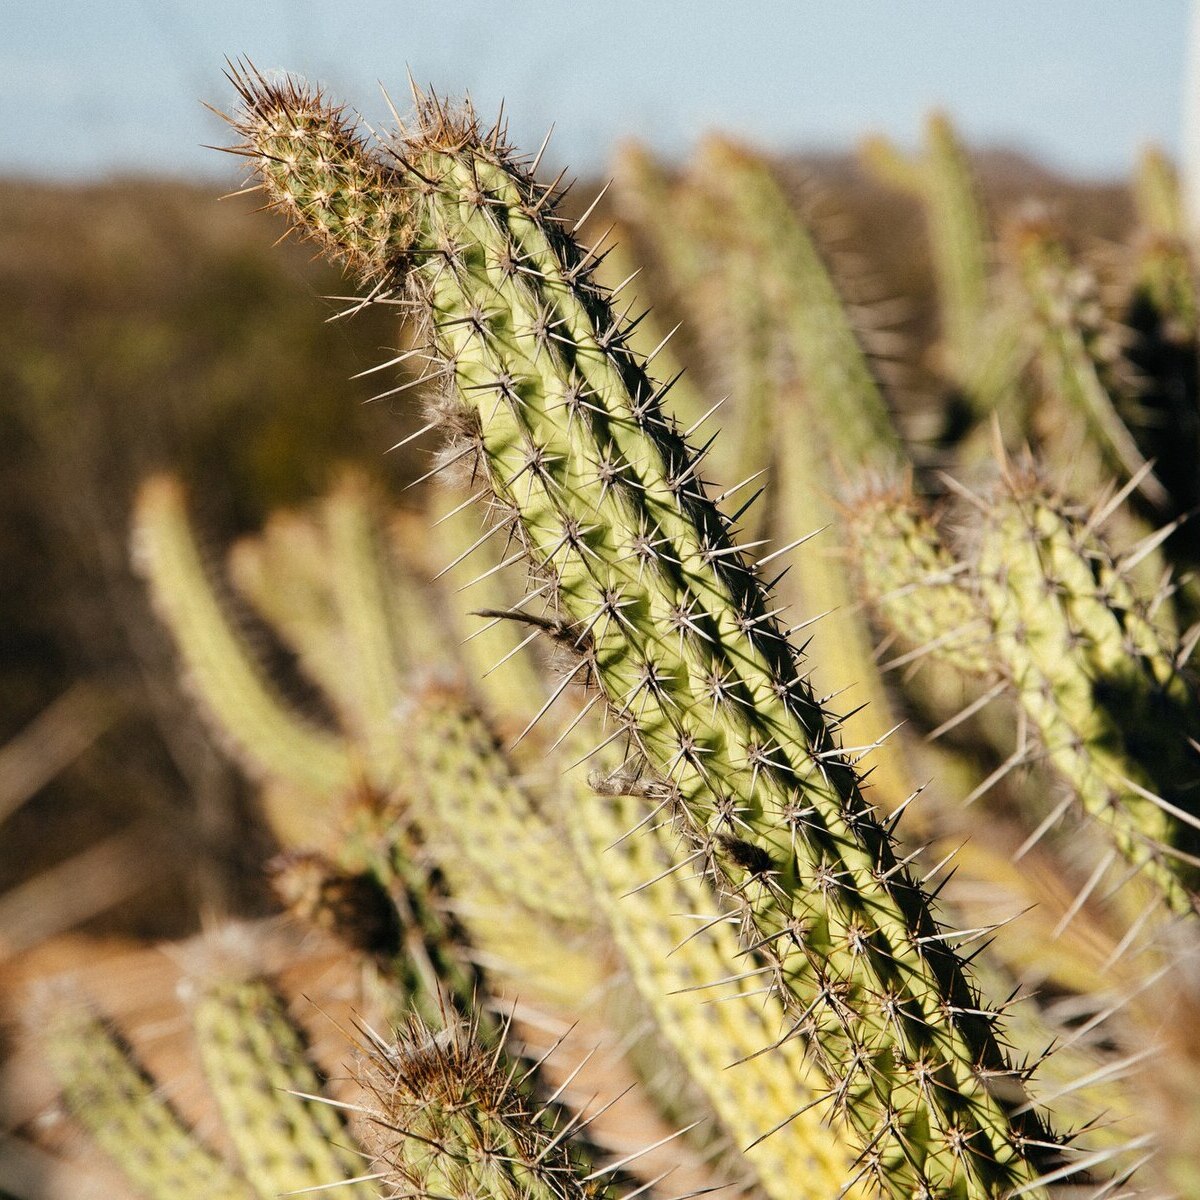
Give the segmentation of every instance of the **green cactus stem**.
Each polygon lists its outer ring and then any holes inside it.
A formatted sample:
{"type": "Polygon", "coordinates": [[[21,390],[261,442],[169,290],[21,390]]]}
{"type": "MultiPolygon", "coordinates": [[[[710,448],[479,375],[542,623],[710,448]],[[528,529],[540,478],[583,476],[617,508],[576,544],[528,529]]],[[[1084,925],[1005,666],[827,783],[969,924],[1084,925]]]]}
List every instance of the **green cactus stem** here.
{"type": "Polygon", "coordinates": [[[1025,398],[1019,381],[1032,353],[1022,333],[1025,313],[1001,290],[994,286],[991,270],[991,238],[986,215],[965,148],[945,113],[933,112],[927,117],[922,151],[910,158],[882,135],[866,139],[860,151],[864,165],[884,183],[915,196],[922,204],[938,294],[940,337],[937,366],[940,373],[952,386],[947,434],[956,441],[966,435],[958,453],[973,463],[987,454],[987,418],[998,417],[1007,437],[1023,432],[1025,398]]]}
{"type": "Polygon", "coordinates": [[[487,878],[493,888],[517,901],[529,911],[584,928],[591,924],[591,907],[587,891],[570,856],[562,853],[563,833],[549,813],[539,809],[484,720],[459,690],[430,682],[415,692],[402,709],[398,721],[409,731],[415,762],[431,784],[424,790],[423,822],[432,827],[440,844],[454,847],[469,861],[471,870],[487,878]]]}
{"type": "Polygon", "coordinates": [[[856,573],[868,601],[886,627],[900,635],[908,646],[931,654],[968,675],[988,676],[995,668],[988,644],[990,630],[960,566],[942,543],[932,521],[913,494],[909,481],[895,486],[866,489],[845,506],[845,523],[856,573]]]}
{"type": "Polygon", "coordinates": [[[1081,266],[1073,263],[1061,241],[1049,230],[1030,223],[1014,234],[1015,255],[1029,311],[1028,332],[1034,338],[1036,360],[1045,390],[1063,412],[1080,415],[1109,471],[1123,479],[1138,479],[1138,490],[1149,502],[1164,510],[1169,498],[1160,480],[1154,475],[1119,409],[1120,398],[1133,387],[1124,370],[1121,333],[1104,316],[1093,275],[1081,266]]]}
{"type": "MultiPolygon", "coordinates": [[[[426,316],[428,337],[454,393],[434,407],[453,437],[442,460],[491,490],[494,517],[511,529],[529,559],[558,641],[579,654],[571,677],[601,685],[614,717],[650,764],[724,893],[744,907],[750,940],[761,948],[796,1031],[808,1034],[827,1079],[829,1108],[849,1125],[863,1176],[894,1196],[984,1197],[1037,1189],[1044,1170],[1067,1172],[1056,1141],[1031,1109],[998,1037],[999,1015],[982,1005],[949,931],[939,926],[926,893],[900,860],[839,747],[836,730],[806,684],[802,663],[777,622],[769,594],[697,478],[698,463],[662,409],[662,394],[622,343],[621,324],[588,274],[589,259],[555,219],[552,193],[534,183],[494,134],[482,134],[471,115],[419,96],[417,126],[387,149],[392,160],[376,179],[366,165],[347,169],[347,156],[383,163],[357,140],[353,127],[304,90],[243,73],[235,79],[245,102],[237,123],[269,198],[327,237],[334,224],[361,223],[392,194],[408,207],[406,238],[370,269],[382,288],[404,286],[426,316]]],[[[341,253],[353,262],[358,236],[341,253]]],[[[778,563],[787,547],[758,560],[778,563]]]]}
{"type": "Polygon", "coordinates": [[[1134,198],[1137,217],[1142,228],[1155,237],[1182,241],[1188,237],[1188,231],[1180,191],[1178,176],[1173,164],[1160,147],[1148,144],[1139,154],[1134,176],[1134,198]]]}
{"type": "MultiPolygon", "coordinates": [[[[701,345],[721,366],[708,367],[729,397],[727,427],[706,454],[721,480],[741,481],[765,474],[763,502],[737,520],[749,540],[773,531],[785,535],[821,532],[804,550],[802,564],[782,581],[779,598],[799,612],[825,614],[813,633],[817,660],[811,672],[818,694],[835,693],[850,679],[855,710],[843,720],[843,741],[850,746],[871,747],[899,723],[873,659],[871,634],[859,610],[838,548],[840,517],[832,498],[838,487],[836,463],[856,468],[861,460],[892,462],[900,447],[848,311],[813,239],[765,162],[748,150],[711,138],[677,191],[675,203],[692,245],[708,247],[704,279],[681,278],[690,311],[703,334],[701,345]],[[845,437],[846,415],[865,406],[875,413],[877,442],[845,437]],[[774,250],[779,246],[799,248],[782,264],[774,250]],[[730,211],[743,218],[731,224],[730,211]]],[[[873,758],[874,799],[885,809],[896,809],[914,791],[902,750],[893,744],[873,758]]],[[[657,241],[673,246],[679,235],[660,228],[657,241]]],[[[626,170],[628,191],[648,173],[626,170]]]]}
{"type": "Polygon", "coordinates": [[[938,293],[941,328],[948,376],[956,380],[968,379],[985,345],[990,321],[990,297],[987,223],[966,152],[947,115],[934,111],[926,119],[923,152],[918,159],[908,160],[885,138],[872,138],[862,147],[863,160],[886,181],[916,195],[923,202],[938,293]]]}
{"type": "Polygon", "coordinates": [[[789,200],[765,161],[730,142],[709,138],[695,172],[715,194],[725,198],[740,235],[751,248],[764,275],[760,283],[767,304],[776,309],[776,320],[785,327],[785,353],[791,356],[804,399],[814,421],[830,441],[829,450],[846,470],[894,467],[904,455],[882,391],[837,288],[810,233],[796,217],[789,200]]]}
{"type": "Polygon", "coordinates": [[[1178,641],[1155,625],[1090,522],[1048,494],[1032,473],[1009,466],[1002,488],[990,499],[976,557],[957,564],[924,511],[905,488],[865,496],[850,512],[860,570],[869,600],[886,623],[913,644],[968,675],[996,678],[1021,706],[1041,740],[1047,762],[1073,790],[1086,814],[1096,820],[1124,859],[1155,884],[1173,912],[1191,912],[1196,881],[1197,816],[1190,795],[1200,775],[1200,765],[1191,744],[1198,734],[1194,692],[1180,669],[1178,641]]]}
{"type": "MultiPolygon", "coordinates": [[[[1174,170],[1161,151],[1150,148],[1139,161],[1134,190],[1138,227],[1131,267],[1132,289],[1123,318],[1133,334],[1126,354],[1138,384],[1130,419],[1145,456],[1154,461],[1155,471],[1171,496],[1171,515],[1194,513],[1200,504],[1200,475],[1195,469],[1200,456],[1200,282],[1174,170]]],[[[1186,625],[1200,617],[1200,597],[1196,590],[1194,570],[1200,562],[1200,532],[1190,520],[1163,547],[1182,577],[1176,604],[1186,625]]]]}
{"type": "Polygon", "coordinates": [[[172,631],[183,661],[187,680],[220,736],[230,743],[237,758],[257,777],[270,776],[287,780],[301,792],[329,797],[344,794],[353,788],[357,772],[343,742],[331,732],[297,714],[275,693],[246,645],[229,622],[208,578],[188,520],[182,486],[172,478],[159,476],[142,486],[134,514],[134,558],[147,578],[158,613],[172,631]]]}
{"type": "Polygon", "coordinates": [[[650,801],[624,796],[592,798],[581,793],[573,805],[572,840],[633,981],[654,1018],[659,1035],[671,1046],[708,1100],[735,1146],[743,1151],[764,1193],[776,1199],[867,1195],[866,1183],[850,1184],[856,1172],[850,1150],[816,1107],[805,1107],[824,1093],[824,1081],[799,1039],[786,1039],[770,1054],[761,1051],[779,1042],[789,1023],[779,999],[763,993],[763,982],[739,944],[734,914],[723,914],[697,864],[687,865],[673,830],[658,828],[650,801]]]}

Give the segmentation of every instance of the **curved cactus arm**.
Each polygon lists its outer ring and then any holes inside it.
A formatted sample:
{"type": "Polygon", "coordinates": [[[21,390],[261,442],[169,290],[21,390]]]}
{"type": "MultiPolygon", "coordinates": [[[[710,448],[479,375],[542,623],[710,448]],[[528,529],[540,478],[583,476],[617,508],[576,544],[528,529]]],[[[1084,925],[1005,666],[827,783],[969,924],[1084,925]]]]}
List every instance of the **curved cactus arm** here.
{"type": "Polygon", "coordinates": [[[938,288],[941,329],[950,377],[962,383],[969,378],[986,343],[985,332],[989,326],[988,232],[987,223],[966,152],[947,115],[933,111],[926,120],[923,150],[918,157],[907,158],[888,139],[876,136],[863,143],[860,156],[867,167],[885,183],[908,192],[922,202],[938,288]]]}
{"type": "Polygon", "coordinates": [[[356,681],[344,669],[346,650],[338,628],[336,607],[330,588],[328,547],[318,519],[308,511],[278,511],[271,514],[261,531],[238,538],[226,555],[226,566],[232,585],[296,655],[302,671],[317,684],[341,712],[353,708],[356,681]]]}
{"type": "Polygon", "coordinates": [[[552,218],[552,201],[472,119],[421,96],[416,130],[394,146],[391,176],[356,140],[353,129],[297,88],[243,76],[240,126],[271,199],[329,230],[326,207],[377,209],[385,193],[408,207],[404,245],[372,269],[382,280],[406,273],[456,397],[439,411],[458,439],[445,454],[490,487],[501,519],[511,524],[554,604],[560,637],[581,653],[573,675],[598,681],[616,717],[660,774],[660,783],[724,890],[742,904],[797,1029],[809,1032],[829,1082],[829,1101],[853,1130],[864,1173],[893,1195],[992,1196],[1037,1188],[1042,1169],[1060,1170],[1055,1140],[1031,1109],[997,1038],[998,1016],[985,1009],[921,887],[899,862],[773,616],[770,598],[695,477],[696,461],[660,407],[660,393],[621,343],[620,324],[587,274],[587,257],[552,218]]]}
{"type": "Polygon", "coordinates": [[[980,546],[977,568],[979,597],[989,616],[992,648],[1043,742],[1048,760],[1073,788],[1086,812],[1101,824],[1122,856],[1158,885],[1169,907],[1179,912],[1192,911],[1196,884],[1194,827],[1200,824],[1189,795],[1200,766],[1188,740],[1196,737],[1196,703],[1171,654],[1142,614],[1107,552],[1082,519],[1074,519],[1046,495],[1033,477],[1011,474],[1004,493],[993,503],[980,546]]]}
{"type": "Polygon", "coordinates": [[[134,513],[134,556],[149,585],[155,607],[171,633],[185,667],[187,679],[218,731],[251,773],[286,779],[305,794],[327,797],[346,793],[353,785],[356,772],[342,739],[294,713],[269,685],[239,634],[234,630],[205,572],[186,511],[182,486],[174,479],[161,475],[142,485],[134,513]]]}
{"type": "Polygon", "coordinates": [[[1172,163],[1159,148],[1150,145],[1140,154],[1134,181],[1135,210],[1142,237],[1139,249],[1137,289],[1155,308],[1167,324],[1167,334],[1179,341],[1196,340],[1200,307],[1196,269],[1180,194],[1178,177],[1172,163]]]}
{"type": "Polygon", "coordinates": [[[1181,197],[1178,175],[1172,162],[1160,146],[1148,145],[1139,154],[1134,175],[1133,191],[1136,215],[1140,225],[1154,237],[1183,240],[1189,235],[1181,197]]]}
{"type": "Polygon", "coordinates": [[[182,1197],[204,1197],[208,1200],[254,1200],[255,1191],[194,1137],[165,1099],[153,1080],[141,1071],[126,1048],[100,1019],[79,1004],[56,1004],[43,1015],[43,1036],[49,1063],[61,1087],[67,1107],[101,1149],[120,1168],[135,1189],[150,1200],[178,1200],[182,1197]]]}
{"type": "Polygon", "coordinates": [[[307,1057],[303,1041],[277,996],[262,980],[222,981],[200,983],[192,1003],[192,1018],[200,1063],[241,1163],[245,1178],[263,1200],[274,1200],[282,1193],[317,1187],[332,1187],[355,1200],[377,1200],[378,1191],[368,1183],[348,1182],[363,1175],[366,1160],[358,1150],[337,1108],[323,1099],[321,1081],[307,1057]]]}
{"type": "Polygon", "coordinates": [[[342,482],[321,501],[321,519],[329,551],[328,576],[345,651],[342,671],[353,677],[355,701],[345,717],[365,755],[365,772],[379,791],[386,792],[406,778],[404,738],[397,736],[394,712],[401,698],[405,670],[413,664],[415,648],[405,643],[413,607],[421,601],[412,596],[412,583],[401,576],[389,545],[386,529],[362,477],[344,477],[342,482]]]}
{"type": "Polygon", "coordinates": [[[572,1146],[528,1097],[495,1052],[483,1049],[473,1029],[456,1022],[436,1031],[413,1017],[390,1044],[373,1039],[355,1074],[370,1098],[361,1108],[363,1136],[374,1158],[374,1171],[386,1195],[436,1197],[449,1200],[597,1200],[608,1191],[590,1175],[572,1146]]]}
{"type": "Polygon", "coordinates": [[[1121,379],[1120,338],[1106,322],[1096,294],[1096,283],[1088,271],[1072,264],[1063,245],[1047,231],[1030,227],[1018,234],[1017,253],[1021,279],[1031,318],[1028,327],[1036,339],[1035,355],[1046,390],[1068,410],[1080,413],[1110,470],[1123,479],[1139,478],[1138,488],[1149,501],[1161,508],[1167,506],[1168,496],[1160,480],[1151,472],[1139,445],[1119,412],[1116,401],[1125,384],[1121,379]]]}

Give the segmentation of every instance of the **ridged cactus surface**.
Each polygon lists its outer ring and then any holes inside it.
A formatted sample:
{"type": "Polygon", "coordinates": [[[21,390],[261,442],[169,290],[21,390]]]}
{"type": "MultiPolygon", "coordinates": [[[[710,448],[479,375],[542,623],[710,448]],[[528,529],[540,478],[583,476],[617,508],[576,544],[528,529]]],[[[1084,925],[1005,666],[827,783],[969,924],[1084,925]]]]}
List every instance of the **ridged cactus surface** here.
{"type": "Polygon", "coordinates": [[[186,968],[177,988],[190,1015],[191,1050],[212,1102],[190,1106],[208,1114],[190,1126],[167,1099],[182,1082],[176,1077],[160,1082],[142,1070],[129,1046],[78,997],[61,997],[42,1007],[40,1040],[70,1113],[122,1173],[136,1194],[157,1200],[272,1200],[286,1192],[333,1187],[357,1200],[375,1200],[380,1191],[363,1177],[364,1159],[340,1107],[330,1102],[304,1036],[272,983],[255,974],[247,955],[267,947],[250,934],[252,927],[230,927],[179,949],[186,968]],[[216,1135],[226,1144],[222,1155],[206,1144],[216,1135]]]}
{"type": "Polygon", "coordinates": [[[415,92],[415,117],[381,138],[306,85],[236,67],[242,154],[272,206],[365,285],[341,317],[374,303],[410,320],[373,375],[391,406],[421,397],[426,412],[390,449],[432,458],[394,509],[360,471],[341,469],[329,494],[240,539],[225,564],[246,613],[201,550],[176,479],[152,477],[135,503],[133,553],[214,732],[257,789],[276,848],[262,868],[284,912],[270,923],[338,962],[335,1007],[354,1002],[362,1059],[331,1104],[279,973],[245,958],[191,974],[181,992],[212,1111],[164,1072],[160,1088],[111,1026],[81,1008],[43,1011],[44,1046],[73,1119],[146,1197],[242,1200],[327,1191],[454,1200],[607,1200],[633,1171],[656,1200],[722,1186],[766,1200],[1002,1200],[1197,1194],[1195,1052],[1200,836],[1200,712],[1195,681],[1200,278],[1172,167],[1153,151],[1138,165],[1132,239],[1100,250],[1027,208],[994,239],[964,146],[937,113],[915,157],[878,138],[863,149],[869,167],[922,204],[939,310],[873,302],[794,167],[715,135],[678,171],[629,146],[614,182],[583,215],[471,110],[415,92]],[[617,209],[620,247],[579,242],[617,209]]]}
{"type": "Polygon", "coordinates": [[[306,1056],[301,1038],[276,995],[261,980],[223,980],[201,984],[191,1006],[195,1037],[203,1070],[240,1159],[245,1178],[264,1200],[308,1187],[338,1185],[338,1191],[357,1200],[372,1200],[379,1193],[368,1183],[350,1183],[362,1175],[362,1162],[338,1109],[321,1099],[321,1081],[306,1056]]]}

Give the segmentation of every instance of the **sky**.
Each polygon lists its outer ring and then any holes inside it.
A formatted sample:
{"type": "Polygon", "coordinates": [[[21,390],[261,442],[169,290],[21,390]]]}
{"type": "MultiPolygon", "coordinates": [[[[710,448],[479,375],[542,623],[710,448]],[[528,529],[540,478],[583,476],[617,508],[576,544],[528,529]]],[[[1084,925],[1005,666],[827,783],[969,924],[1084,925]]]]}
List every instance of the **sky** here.
{"type": "Polygon", "coordinates": [[[380,83],[403,104],[407,74],[445,94],[471,93],[483,116],[493,115],[503,98],[515,144],[535,150],[552,122],[556,128],[546,162],[582,173],[601,172],[613,143],[630,134],[677,158],[708,128],[722,128],[774,151],[851,148],[866,132],[881,131],[910,146],[918,139],[922,115],[935,105],[948,110],[972,145],[1018,148],[1065,172],[1096,179],[1121,175],[1147,140],[1180,150],[1189,0],[655,0],[221,0],[11,0],[0,28],[0,174],[85,179],[126,171],[227,177],[233,161],[203,146],[229,142],[228,134],[201,102],[230,107],[233,93],[221,74],[224,56],[247,55],[261,69],[289,69],[321,83],[376,122],[385,119],[380,83]]]}

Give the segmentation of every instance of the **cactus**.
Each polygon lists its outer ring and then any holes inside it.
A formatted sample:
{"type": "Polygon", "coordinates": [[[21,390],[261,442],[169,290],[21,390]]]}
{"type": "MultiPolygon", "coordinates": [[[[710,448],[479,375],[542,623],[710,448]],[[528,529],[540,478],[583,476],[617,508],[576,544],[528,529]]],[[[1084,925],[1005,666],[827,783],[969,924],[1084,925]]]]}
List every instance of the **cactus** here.
{"type": "Polygon", "coordinates": [[[182,1197],[203,1196],[218,1200],[254,1200],[255,1192],[222,1161],[198,1143],[150,1079],[137,1066],[127,1049],[100,1019],[79,1004],[58,1003],[43,1014],[44,1041],[49,1062],[62,1087],[66,1106],[104,1153],[114,1161],[139,1193],[153,1200],[178,1200],[182,1197]]]}
{"type": "Polygon", "coordinates": [[[787,333],[786,353],[793,357],[807,407],[819,428],[831,439],[830,452],[847,469],[894,466],[901,457],[901,444],[890,417],[886,400],[834,283],[810,234],[794,217],[787,199],[765,163],[730,143],[709,138],[698,168],[707,185],[730,204],[740,234],[754,251],[760,268],[771,268],[761,281],[765,302],[774,308],[787,333]]]}
{"type": "Polygon", "coordinates": [[[633,981],[654,1016],[660,1036],[673,1048],[705,1095],[735,1146],[743,1151],[764,1193],[773,1198],[864,1194],[864,1185],[851,1186],[855,1170],[849,1150],[812,1103],[823,1094],[823,1081],[798,1040],[784,1037],[788,1024],[782,1005],[772,996],[763,997],[761,979],[739,947],[733,913],[722,913],[695,865],[682,861],[674,833],[656,827],[649,802],[621,796],[602,798],[580,796],[573,807],[572,840],[633,981]]]}
{"type": "Polygon", "coordinates": [[[363,1158],[338,1110],[322,1099],[323,1084],[308,1056],[304,1041],[272,987],[255,973],[244,977],[229,960],[230,950],[258,950],[256,944],[243,945],[246,929],[230,926],[183,950],[193,967],[185,973],[182,989],[190,998],[194,1044],[224,1129],[238,1160],[236,1169],[211,1152],[166,1102],[154,1080],[141,1071],[126,1044],[79,1000],[56,999],[39,1020],[47,1058],[61,1085],[68,1109],[141,1194],[156,1200],[177,1200],[181,1197],[216,1197],[220,1200],[272,1200],[284,1191],[335,1185],[358,1200],[372,1200],[377,1190],[353,1179],[362,1175],[363,1158]],[[201,969],[199,956],[211,961],[201,969]]]}
{"type": "MultiPolygon", "coordinates": [[[[755,541],[773,530],[820,534],[805,550],[803,568],[781,582],[780,598],[797,611],[824,614],[813,635],[820,660],[811,668],[817,692],[832,692],[853,679],[856,708],[842,721],[845,742],[866,748],[900,724],[871,654],[871,633],[860,614],[837,547],[840,520],[833,498],[839,485],[838,470],[897,461],[901,449],[858,333],[813,237],[797,217],[768,165],[749,150],[710,138],[670,202],[680,221],[666,219],[661,206],[663,186],[644,156],[625,155],[620,194],[629,210],[642,214],[654,245],[674,264],[687,310],[703,333],[701,344],[726,398],[725,429],[705,455],[718,480],[754,480],[765,494],[756,517],[744,502],[737,519],[747,538],[755,541]],[[863,411],[871,418],[860,428],[845,417],[863,411]],[[743,218],[730,226],[730,211],[743,218]]],[[[914,790],[901,749],[889,746],[874,762],[875,799],[886,809],[897,809],[914,790]]]]}
{"type": "MultiPolygon", "coordinates": [[[[412,704],[409,671],[423,651],[436,656],[448,639],[437,635],[433,596],[420,594],[413,545],[406,566],[388,545],[388,526],[357,477],[345,476],[318,506],[316,519],[278,513],[260,537],[242,539],[233,551],[234,574],[329,695],[342,728],[340,753],[348,769],[344,790],[321,791],[312,776],[284,776],[285,791],[269,808],[274,827],[291,852],[274,864],[275,889],[292,912],[372,951],[386,949],[397,903],[424,928],[425,951],[411,941],[379,959],[380,967],[395,972],[405,998],[423,997],[431,1021],[441,1000],[428,972],[412,975],[411,964],[431,954],[455,978],[459,1000],[469,1000],[475,986],[436,947],[444,936],[458,937],[425,895],[437,891],[423,846],[449,807],[455,820],[473,820],[487,810],[488,845],[469,847],[477,870],[465,873],[451,860],[435,866],[454,875],[456,901],[475,913],[474,932],[498,963],[528,981],[537,978],[511,934],[534,911],[584,927],[590,923],[580,891],[538,815],[513,805],[524,796],[508,779],[509,770],[465,696],[448,705],[412,704]],[[405,712],[423,718],[399,739],[405,712]],[[489,934],[483,928],[498,905],[502,914],[489,934]]],[[[253,678],[264,727],[302,730],[323,744],[337,745],[332,733],[304,723],[259,675],[244,639],[236,632],[200,563],[178,483],[158,478],[143,488],[135,517],[138,542],[155,547],[141,562],[186,664],[201,663],[206,705],[238,756],[261,771],[284,770],[286,747],[248,738],[241,678],[253,678]]],[[[556,987],[573,977],[583,989],[591,974],[565,944],[556,987]]],[[[524,943],[532,951],[541,939],[531,930],[524,943]]]]}
{"type": "Polygon", "coordinates": [[[430,778],[447,781],[443,786],[429,788],[427,810],[432,823],[441,827],[441,838],[459,845],[472,870],[481,873],[533,912],[585,927],[589,922],[589,901],[571,861],[561,854],[561,833],[535,809],[533,800],[521,784],[491,731],[460,693],[433,685],[421,689],[407,703],[400,719],[411,732],[414,759],[430,778]]]}
{"type": "Polygon", "coordinates": [[[1142,614],[1120,572],[1085,524],[1074,520],[1043,496],[1035,481],[1015,475],[985,527],[977,568],[981,598],[993,629],[993,647],[1044,742],[1051,763],[1071,784],[1087,813],[1106,825],[1117,849],[1145,877],[1153,878],[1174,911],[1191,911],[1196,882],[1188,793],[1198,767],[1188,741],[1195,738],[1195,698],[1156,629],[1142,614]]]}
{"type": "Polygon", "coordinates": [[[1161,148],[1151,145],[1145,147],[1139,156],[1134,175],[1134,198],[1139,222],[1143,229],[1153,236],[1183,241],[1187,236],[1187,227],[1180,195],[1179,181],[1174,167],[1161,148]]]}
{"type": "Polygon", "coordinates": [[[341,740],[283,704],[227,619],[209,583],[199,551],[191,535],[181,487],[168,477],[158,477],[144,485],[135,514],[134,559],[152,581],[152,594],[160,616],[176,632],[177,642],[184,654],[187,681],[219,730],[231,741],[237,755],[253,773],[284,779],[304,793],[338,797],[351,789],[357,772],[341,740]]]}
{"type": "MultiPolygon", "coordinates": [[[[1171,497],[1170,516],[1190,517],[1200,503],[1200,491],[1195,464],[1200,453],[1200,298],[1194,253],[1189,242],[1175,173],[1161,152],[1150,150],[1142,155],[1135,178],[1135,199],[1139,226],[1131,263],[1132,291],[1122,315],[1132,334],[1127,356],[1138,384],[1130,420],[1136,438],[1171,497]]],[[[1176,602],[1183,624],[1194,622],[1200,613],[1200,599],[1195,592],[1194,571],[1200,560],[1200,536],[1194,522],[1188,522],[1163,547],[1178,571],[1185,572],[1176,602]]]]}
{"type": "MultiPolygon", "coordinates": [[[[553,220],[552,196],[521,171],[496,135],[482,135],[471,116],[419,96],[417,128],[390,146],[391,164],[363,148],[349,122],[294,84],[272,85],[246,73],[235,77],[245,103],[237,122],[270,200],[328,239],[345,223],[370,224],[373,210],[404,211],[405,237],[366,269],[385,288],[406,284],[427,315],[431,344],[457,394],[437,411],[456,438],[444,458],[491,488],[497,517],[519,538],[552,603],[557,637],[580,652],[572,677],[593,677],[680,813],[724,892],[742,903],[797,1029],[809,1033],[828,1080],[828,1099],[853,1130],[863,1173],[893,1195],[919,1191],[966,1197],[1037,1188],[1042,1170],[1064,1171],[1054,1139],[1023,1101],[1022,1088],[997,1039],[998,1015],[982,1009],[965,968],[869,806],[774,617],[769,597],[696,477],[696,463],[660,407],[661,395],[620,341],[620,326],[588,276],[588,259],[553,220]]],[[[354,264],[358,235],[333,251],[354,264]]]]}
{"type": "Polygon", "coordinates": [[[964,149],[946,114],[934,112],[926,120],[923,156],[917,161],[905,161],[885,139],[875,138],[863,146],[863,159],[890,183],[898,184],[921,198],[926,207],[931,256],[937,280],[942,326],[941,332],[952,378],[966,379],[982,348],[990,314],[986,221],[964,149]]]}
{"type": "Polygon", "coordinates": [[[908,159],[888,139],[878,136],[866,140],[860,149],[863,162],[883,182],[917,197],[923,205],[939,300],[939,373],[956,388],[950,404],[949,422],[965,417],[977,427],[994,414],[1011,425],[1013,408],[1021,403],[1017,382],[1029,355],[1021,343],[1019,315],[997,295],[990,274],[989,227],[964,148],[946,115],[935,111],[927,118],[922,154],[908,159]],[[964,414],[953,412],[956,403],[966,407],[964,414]]]}
{"type": "Polygon", "coordinates": [[[917,651],[926,651],[967,674],[987,676],[994,667],[987,643],[988,632],[985,620],[973,595],[962,579],[962,570],[941,542],[931,520],[915,500],[909,480],[899,485],[865,490],[846,506],[846,526],[855,567],[869,600],[887,627],[898,632],[917,651]]]}
{"type": "MultiPolygon", "coordinates": [[[[644,148],[628,144],[619,155],[616,176],[616,204],[628,215],[626,227],[617,229],[616,237],[629,237],[662,261],[659,276],[670,284],[670,298],[685,318],[679,330],[696,341],[706,385],[703,394],[697,389],[691,372],[683,371],[651,310],[630,329],[630,349],[653,358],[660,376],[671,379],[671,407],[677,421],[685,428],[721,429],[721,436],[708,439],[705,466],[707,474],[733,488],[772,465],[771,377],[778,354],[768,308],[755,277],[761,266],[736,237],[730,238],[723,205],[690,175],[672,187],[644,148]]],[[[602,283],[617,283],[628,275],[629,260],[618,241],[598,266],[597,277],[602,283]]],[[[745,505],[744,522],[753,538],[761,536],[770,518],[769,505],[745,505]]],[[[652,299],[656,296],[653,277],[647,290],[652,299]]]]}
{"type": "MultiPolygon", "coordinates": [[[[1103,313],[1094,276],[1086,268],[1072,262],[1063,244],[1050,230],[1029,223],[1015,234],[1015,254],[1028,307],[1027,333],[1035,340],[1035,357],[1044,388],[1058,405],[1061,414],[1076,413],[1088,430],[1107,469],[1120,479],[1136,479],[1139,492],[1160,510],[1166,507],[1168,494],[1153,472],[1120,412],[1121,397],[1133,390],[1122,355],[1122,334],[1103,313]]],[[[1090,484],[1081,464],[1070,459],[1079,451],[1068,444],[1060,453],[1077,474],[1072,486],[1083,488],[1090,484]]]]}

